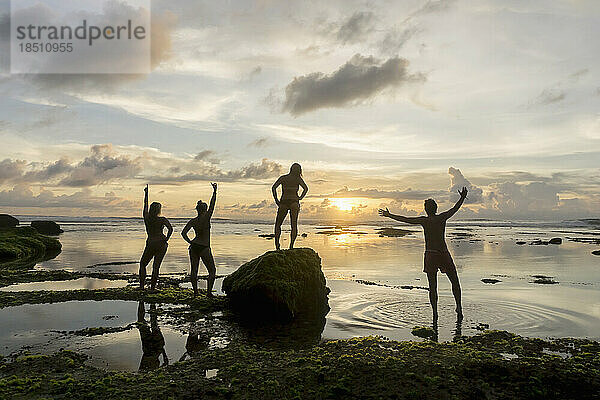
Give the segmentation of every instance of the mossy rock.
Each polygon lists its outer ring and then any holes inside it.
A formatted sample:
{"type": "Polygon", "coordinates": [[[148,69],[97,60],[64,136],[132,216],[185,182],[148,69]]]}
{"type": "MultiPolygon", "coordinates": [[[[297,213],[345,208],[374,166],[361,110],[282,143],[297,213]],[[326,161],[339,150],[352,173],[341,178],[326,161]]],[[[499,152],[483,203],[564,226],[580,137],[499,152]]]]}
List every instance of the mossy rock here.
{"type": "Polygon", "coordinates": [[[0,230],[0,261],[26,260],[36,258],[42,258],[47,254],[56,254],[61,251],[62,245],[56,238],[52,238],[41,234],[31,227],[17,227],[19,228],[6,229],[0,230]]]}
{"type": "Polygon", "coordinates": [[[53,221],[42,220],[42,221],[31,221],[31,227],[35,229],[40,233],[46,235],[51,235],[53,236],[58,235],[64,232],[60,227],[60,225],[53,221]]]}
{"type": "Polygon", "coordinates": [[[324,316],[329,310],[327,296],[329,292],[321,267],[321,259],[314,250],[307,248],[292,249],[268,252],[244,264],[236,271],[223,280],[223,290],[227,295],[233,308],[238,311],[240,315],[249,320],[273,320],[287,322],[299,316],[308,317],[324,316]]]}

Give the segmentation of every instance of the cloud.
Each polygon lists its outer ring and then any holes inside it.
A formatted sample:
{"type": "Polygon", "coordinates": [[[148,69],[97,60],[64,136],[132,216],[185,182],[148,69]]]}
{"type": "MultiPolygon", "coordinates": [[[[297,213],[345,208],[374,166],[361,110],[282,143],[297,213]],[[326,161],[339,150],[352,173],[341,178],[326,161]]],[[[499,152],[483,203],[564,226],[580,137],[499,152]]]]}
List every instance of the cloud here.
{"type": "Polygon", "coordinates": [[[115,179],[132,178],[141,171],[141,166],[139,160],[128,158],[130,157],[115,154],[112,145],[108,144],[102,145],[95,145],[91,147],[91,155],[87,157],[82,161],[71,168],[69,174],[65,178],[60,181],[59,185],[63,186],[78,187],[86,187],[108,182],[115,179]]]}
{"type": "Polygon", "coordinates": [[[556,210],[559,204],[558,188],[551,184],[544,182],[533,182],[526,184],[519,184],[510,182],[489,184],[489,192],[486,197],[490,204],[491,208],[506,214],[532,216],[546,212],[556,210]]]}
{"type": "Polygon", "coordinates": [[[462,189],[463,187],[467,188],[469,192],[465,203],[469,204],[478,203],[482,202],[483,198],[483,190],[480,188],[474,185],[467,179],[464,176],[460,170],[449,166],[448,173],[451,177],[449,192],[458,196],[457,191],[462,189]]]}
{"type": "Polygon", "coordinates": [[[339,29],[336,36],[338,41],[339,41],[343,44],[352,43],[364,40],[366,34],[367,34],[373,30],[375,26],[375,16],[373,12],[357,11],[345,21],[339,29]]]}
{"type": "Polygon", "coordinates": [[[558,103],[566,98],[566,93],[564,90],[557,88],[546,88],[540,93],[533,103],[535,105],[549,105],[554,103],[558,103]]]}
{"type": "Polygon", "coordinates": [[[252,147],[261,148],[268,146],[269,142],[269,138],[267,137],[262,137],[258,138],[249,143],[248,146],[252,147]]]}
{"type": "Polygon", "coordinates": [[[258,163],[251,163],[237,170],[225,171],[213,166],[206,164],[194,168],[194,172],[189,172],[177,175],[159,175],[149,176],[145,178],[151,183],[158,184],[184,184],[192,182],[203,181],[236,182],[249,179],[254,180],[266,179],[281,175],[283,171],[283,167],[278,163],[267,159],[263,159],[258,163]]]}
{"type": "Polygon", "coordinates": [[[317,72],[294,78],[292,82],[287,85],[282,110],[296,116],[322,108],[339,107],[356,104],[374,97],[389,89],[394,89],[406,83],[413,82],[422,82],[426,77],[422,74],[409,74],[407,69],[409,62],[405,59],[397,57],[390,58],[385,61],[356,54],[347,62],[336,71],[329,75],[317,72]]]}
{"type": "Polygon", "coordinates": [[[411,200],[423,200],[430,197],[439,196],[444,196],[447,194],[442,191],[434,191],[412,190],[411,188],[400,191],[388,191],[376,189],[365,189],[361,188],[357,189],[349,189],[348,187],[344,187],[330,194],[316,195],[309,195],[309,197],[320,198],[360,198],[383,199],[392,199],[396,201],[411,200]]]}
{"type": "Polygon", "coordinates": [[[26,161],[18,160],[5,159],[0,162],[0,184],[13,180],[22,176],[24,169],[26,165],[26,161]]]}
{"type": "Polygon", "coordinates": [[[29,186],[24,184],[20,184],[9,190],[0,191],[0,203],[5,207],[34,208],[42,207],[45,208],[66,208],[99,209],[109,208],[112,210],[128,210],[135,206],[134,202],[124,199],[118,197],[112,192],[107,193],[103,196],[97,196],[93,195],[91,190],[87,188],[69,195],[65,194],[57,195],[50,190],[42,189],[39,193],[35,194],[29,186]]]}
{"type": "Polygon", "coordinates": [[[204,150],[200,152],[194,157],[194,160],[199,161],[206,161],[211,163],[212,164],[219,164],[220,160],[213,156],[217,153],[216,152],[212,150],[204,150]]]}
{"type": "Polygon", "coordinates": [[[397,54],[404,46],[408,41],[411,38],[421,30],[415,27],[409,27],[401,30],[395,28],[386,33],[386,34],[380,42],[379,45],[379,49],[382,54],[386,54],[393,55],[397,54]]]}

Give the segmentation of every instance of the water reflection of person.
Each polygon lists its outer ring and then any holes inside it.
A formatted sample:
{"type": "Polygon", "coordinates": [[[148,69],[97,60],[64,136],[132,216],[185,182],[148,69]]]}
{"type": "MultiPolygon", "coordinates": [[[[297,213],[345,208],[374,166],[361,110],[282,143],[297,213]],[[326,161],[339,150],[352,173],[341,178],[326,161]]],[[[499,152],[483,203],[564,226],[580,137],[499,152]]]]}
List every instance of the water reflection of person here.
{"type": "Polygon", "coordinates": [[[184,361],[187,357],[192,358],[204,351],[208,349],[210,341],[209,337],[195,331],[190,331],[186,341],[186,351],[181,357],[179,361],[184,361]]]}
{"type": "Polygon", "coordinates": [[[302,177],[302,170],[300,164],[296,163],[291,165],[289,173],[279,177],[272,187],[272,193],[275,201],[278,207],[275,224],[274,234],[276,250],[280,249],[281,226],[289,211],[290,217],[291,230],[290,239],[290,249],[292,249],[297,236],[297,231],[298,217],[300,209],[300,202],[306,195],[308,191],[308,187],[302,177]],[[277,195],[277,188],[282,185],[282,194],[280,199],[277,195]],[[299,196],[298,191],[301,186],[303,190],[299,196]]]}
{"type": "Polygon", "coordinates": [[[145,306],[143,300],[138,303],[138,315],[137,326],[140,333],[143,354],[140,362],[139,371],[145,371],[157,369],[160,365],[159,356],[163,355],[163,366],[168,365],[169,361],[165,349],[165,342],[164,337],[158,325],[157,319],[156,308],[156,304],[150,304],[150,326],[145,319],[145,306]]]}

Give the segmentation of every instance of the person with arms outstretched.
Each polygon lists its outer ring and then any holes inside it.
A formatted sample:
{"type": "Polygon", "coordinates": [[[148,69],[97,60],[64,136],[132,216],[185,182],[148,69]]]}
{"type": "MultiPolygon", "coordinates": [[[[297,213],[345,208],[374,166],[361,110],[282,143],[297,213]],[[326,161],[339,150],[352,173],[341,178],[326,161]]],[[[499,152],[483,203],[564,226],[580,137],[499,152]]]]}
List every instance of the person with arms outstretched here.
{"type": "Polygon", "coordinates": [[[173,233],[173,229],[167,218],[161,216],[161,211],[162,207],[160,203],[154,202],[148,206],[148,194],[149,188],[147,184],[144,190],[145,194],[144,197],[143,216],[147,237],[146,244],[140,262],[139,276],[140,282],[140,288],[144,289],[146,274],[146,268],[150,261],[154,258],[151,280],[151,291],[156,289],[160,266],[167,251],[168,244],[167,243],[173,233]],[[163,231],[166,226],[167,230],[167,235],[165,236],[163,231]]]}
{"type": "Polygon", "coordinates": [[[211,226],[210,221],[215,207],[217,192],[217,183],[211,183],[213,190],[212,198],[209,205],[200,200],[197,202],[196,209],[198,215],[188,222],[181,233],[185,241],[189,243],[189,253],[191,268],[191,282],[195,297],[198,295],[198,271],[200,259],[202,260],[208,271],[207,290],[207,296],[212,296],[212,290],[216,274],[216,268],[210,245],[210,232],[211,226]],[[194,240],[188,237],[188,233],[193,227],[195,234],[194,240]]]}
{"type": "Polygon", "coordinates": [[[442,213],[437,214],[437,203],[432,199],[425,200],[424,205],[427,216],[411,217],[407,217],[391,214],[387,208],[379,210],[379,215],[393,219],[398,221],[423,226],[425,241],[424,270],[427,274],[429,285],[429,297],[433,312],[433,319],[435,325],[438,319],[437,304],[438,299],[437,286],[437,274],[438,268],[441,272],[446,274],[452,285],[452,290],[456,304],[457,319],[461,321],[463,317],[461,299],[461,290],[459,280],[454,262],[445,242],[445,233],[446,221],[450,218],[459,210],[467,196],[467,188],[463,187],[459,192],[460,198],[452,208],[442,213]]]}
{"type": "Polygon", "coordinates": [[[291,165],[289,173],[279,177],[272,187],[272,193],[275,201],[278,207],[275,224],[275,245],[277,250],[280,250],[280,246],[281,226],[289,211],[290,217],[291,230],[290,239],[290,249],[293,248],[298,232],[298,217],[300,209],[300,201],[305,197],[308,192],[308,187],[302,177],[302,170],[300,164],[296,163],[291,165]],[[277,189],[280,185],[282,188],[282,193],[281,198],[278,198],[277,189]],[[303,189],[302,193],[298,195],[299,186],[303,189]]]}

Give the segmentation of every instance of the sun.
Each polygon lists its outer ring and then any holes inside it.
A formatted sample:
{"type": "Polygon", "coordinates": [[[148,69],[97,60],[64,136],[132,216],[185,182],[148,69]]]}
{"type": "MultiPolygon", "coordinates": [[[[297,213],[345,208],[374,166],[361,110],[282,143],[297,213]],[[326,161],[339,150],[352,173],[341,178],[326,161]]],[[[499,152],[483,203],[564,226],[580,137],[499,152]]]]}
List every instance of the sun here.
{"type": "Polygon", "coordinates": [[[351,211],[356,204],[354,199],[346,198],[330,198],[330,203],[331,201],[332,206],[342,211],[351,211]]]}

